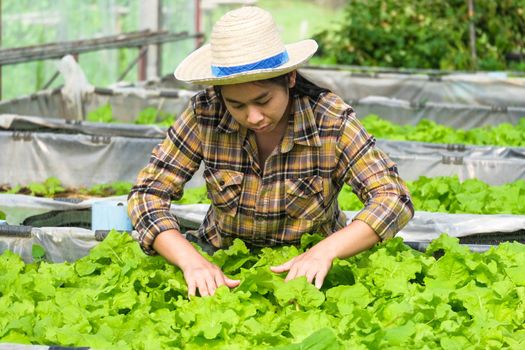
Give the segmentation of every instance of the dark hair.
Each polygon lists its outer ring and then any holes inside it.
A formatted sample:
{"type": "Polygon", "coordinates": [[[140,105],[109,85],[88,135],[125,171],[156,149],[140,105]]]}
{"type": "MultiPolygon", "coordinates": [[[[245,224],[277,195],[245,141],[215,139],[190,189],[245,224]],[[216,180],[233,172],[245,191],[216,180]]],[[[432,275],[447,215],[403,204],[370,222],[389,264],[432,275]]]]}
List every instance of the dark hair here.
{"type": "Polygon", "coordinates": [[[297,71],[296,82],[295,86],[292,90],[300,95],[305,95],[315,99],[319,98],[320,95],[324,93],[330,92],[330,90],[319,86],[307,79],[297,71]]]}
{"type": "MultiPolygon", "coordinates": [[[[296,82],[295,86],[291,90],[292,94],[305,95],[317,100],[322,93],[330,92],[330,90],[319,86],[307,79],[297,71],[296,76],[296,82]]],[[[280,86],[286,89],[288,88],[288,85],[290,73],[271,78],[258,81],[262,83],[272,83],[280,86]]],[[[216,95],[222,98],[220,85],[213,86],[216,95]]]]}

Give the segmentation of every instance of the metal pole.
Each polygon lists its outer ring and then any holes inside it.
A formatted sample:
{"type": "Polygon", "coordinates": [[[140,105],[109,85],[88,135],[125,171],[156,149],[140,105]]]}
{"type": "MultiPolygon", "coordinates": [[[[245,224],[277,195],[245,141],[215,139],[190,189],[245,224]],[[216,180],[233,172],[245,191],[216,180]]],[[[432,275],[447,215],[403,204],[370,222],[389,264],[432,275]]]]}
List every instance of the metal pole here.
{"type": "Polygon", "coordinates": [[[475,16],[474,4],[474,0],[467,0],[468,6],[469,29],[470,47],[472,64],[472,68],[476,71],[478,67],[477,63],[476,40],[475,25],[475,21],[474,14],[475,16]]]}
{"type": "Polygon", "coordinates": [[[42,89],[45,90],[54,82],[59,75],[60,74],[59,71],[56,71],[53,76],[49,79],[43,87],[42,89]]]}
{"type": "MultiPolygon", "coordinates": [[[[200,0],[195,0],[195,33],[200,33],[201,31],[201,11],[200,0]]],[[[198,37],[195,42],[196,48],[200,47],[202,45],[203,41],[203,37],[198,37]]]]}
{"type": "MultiPolygon", "coordinates": [[[[158,78],[162,76],[162,49],[163,45],[160,43],[156,45],[156,70],[155,74],[158,78]]],[[[163,5],[162,7],[163,1],[161,0],[158,1],[157,14],[157,26],[156,30],[162,30],[163,26],[163,5]]]]}

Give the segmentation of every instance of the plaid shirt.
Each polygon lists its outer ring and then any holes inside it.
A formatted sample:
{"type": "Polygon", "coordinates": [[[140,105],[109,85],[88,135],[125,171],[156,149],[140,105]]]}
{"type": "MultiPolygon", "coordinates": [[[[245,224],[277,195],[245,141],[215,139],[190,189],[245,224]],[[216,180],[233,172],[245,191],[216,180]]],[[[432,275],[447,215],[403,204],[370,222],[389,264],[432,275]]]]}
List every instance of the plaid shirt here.
{"type": "Polygon", "coordinates": [[[137,182],[129,196],[129,214],[139,235],[139,242],[146,254],[155,254],[152,245],[155,237],[164,230],[179,229],[178,221],[169,211],[171,200],[182,198],[184,185],[203,163],[206,186],[212,203],[198,232],[199,236],[217,247],[227,247],[234,238],[240,238],[252,246],[270,246],[299,243],[302,233],[330,234],[346,226],[346,217],[339,208],[337,197],[344,183],[349,184],[366,206],[353,218],[365,222],[383,239],[394,236],[413,217],[413,208],[407,188],[398,174],[395,164],[381,151],[375,147],[375,139],[368,134],[356,117],[354,110],[333,93],[322,94],[317,100],[304,96],[295,95],[287,130],[281,142],[267,159],[263,169],[259,163],[255,135],[235,121],[211,87],[193,96],[188,107],[169,130],[166,139],[153,150],[149,164],[139,173],[137,182]]]}

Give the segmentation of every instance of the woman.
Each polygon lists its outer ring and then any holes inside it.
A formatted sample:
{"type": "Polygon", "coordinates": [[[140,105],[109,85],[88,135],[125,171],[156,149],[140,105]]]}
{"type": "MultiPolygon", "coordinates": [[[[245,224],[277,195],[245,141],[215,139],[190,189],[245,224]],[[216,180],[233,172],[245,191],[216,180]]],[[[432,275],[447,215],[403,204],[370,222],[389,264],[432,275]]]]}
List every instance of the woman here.
{"type": "Polygon", "coordinates": [[[190,83],[211,85],[192,98],[189,106],[168,131],[167,138],[154,149],[150,162],[141,172],[129,198],[129,213],[139,234],[142,248],[148,254],[158,253],[182,269],[187,283],[189,295],[212,295],[218,286],[236,287],[240,281],[228,279],[220,269],[201,256],[180,232],[176,218],[169,213],[170,201],[182,197],[184,185],[203,163],[208,193],[212,203],[203,223],[190,239],[207,243],[216,249],[227,247],[236,237],[255,247],[297,244],[304,233],[321,233],[327,237],[300,256],[272,269],[275,273],[287,272],[286,281],[303,275],[319,289],[335,258],[346,258],[369,248],[381,240],[394,236],[414,215],[408,191],[398,175],[395,164],[382,152],[375,147],[375,141],[360,124],[352,108],[344,103],[340,97],[311,83],[295,70],[315,53],[318,45],[311,39],[283,46],[270,13],[256,7],[245,7],[225,14],[213,28],[211,43],[194,51],[175,69],[176,78],[190,83]],[[338,194],[345,183],[349,184],[365,204],[365,208],[357,214],[349,225],[337,202],[338,194]]]}

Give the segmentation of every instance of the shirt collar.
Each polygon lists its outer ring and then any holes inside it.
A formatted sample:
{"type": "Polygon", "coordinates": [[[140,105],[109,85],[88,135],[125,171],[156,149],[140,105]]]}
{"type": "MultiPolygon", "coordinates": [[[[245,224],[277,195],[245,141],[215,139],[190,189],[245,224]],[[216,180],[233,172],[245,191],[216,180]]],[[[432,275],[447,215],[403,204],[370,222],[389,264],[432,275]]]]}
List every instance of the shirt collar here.
{"type": "Polygon", "coordinates": [[[222,117],[219,123],[216,128],[216,131],[219,132],[231,133],[238,132],[240,129],[240,125],[232,116],[229,111],[225,108],[225,113],[222,113],[222,117]]]}
{"type": "Polygon", "coordinates": [[[293,100],[293,129],[289,127],[289,132],[285,137],[281,145],[281,153],[289,152],[293,147],[294,144],[298,144],[313,147],[320,147],[321,143],[315,119],[314,113],[310,104],[309,97],[306,96],[300,97],[296,95],[293,100]]]}

